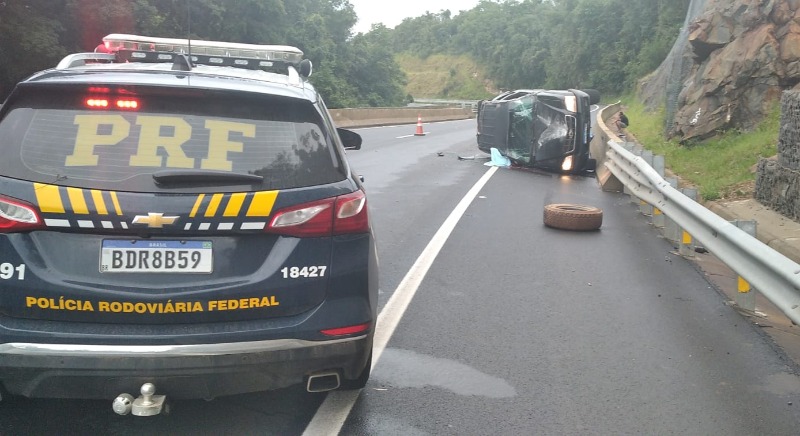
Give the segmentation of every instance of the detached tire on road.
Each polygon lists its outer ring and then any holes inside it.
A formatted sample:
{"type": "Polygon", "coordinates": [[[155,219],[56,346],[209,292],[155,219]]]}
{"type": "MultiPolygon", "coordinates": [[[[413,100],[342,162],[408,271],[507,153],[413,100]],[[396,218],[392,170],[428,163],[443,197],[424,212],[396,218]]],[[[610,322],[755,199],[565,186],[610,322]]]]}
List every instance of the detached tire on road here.
{"type": "Polygon", "coordinates": [[[597,230],[601,227],[603,218],[603,213],[601,209],[591,206],[575,204],[550,204],[545,206],[543,219],[546,226],[559,229],[581,231],[588,231],[597,230]]]}

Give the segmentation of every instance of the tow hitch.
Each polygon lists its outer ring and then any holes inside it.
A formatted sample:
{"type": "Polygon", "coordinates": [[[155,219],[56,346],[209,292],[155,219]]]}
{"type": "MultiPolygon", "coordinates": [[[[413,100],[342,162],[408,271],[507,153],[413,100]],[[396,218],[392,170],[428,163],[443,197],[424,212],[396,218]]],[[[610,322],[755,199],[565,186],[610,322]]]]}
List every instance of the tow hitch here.
{"type": "Polygon", "coordinates": [[[141,397],[134,399],[132,395],[125,393],[121,394],[113,401],[112,406],[114,412],[120,415],[127,415],[132,413],[135,416],[155,416],[162,413],[169,414],[169,407],[165,403],[166,395],[155,395],[156,389],[155,385],[151,383],[146,383],[140,388],[141,397]]]}

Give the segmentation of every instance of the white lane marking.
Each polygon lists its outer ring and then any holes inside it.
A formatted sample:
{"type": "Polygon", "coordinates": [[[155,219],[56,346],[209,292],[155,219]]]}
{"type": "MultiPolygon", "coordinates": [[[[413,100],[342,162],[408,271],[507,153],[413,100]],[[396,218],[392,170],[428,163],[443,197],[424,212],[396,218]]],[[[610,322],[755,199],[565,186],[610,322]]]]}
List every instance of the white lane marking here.
{"type": "Polygon", "coordinates": [[[396,139],[403,139],[408,138],[416,136],[412,134],[413,135],[408,135],[396,137],[396,139]]]}
{"type": "MultiPolygon", "coordinates": [[[[378,317],[373,347],[373,368],[375,367],[399,323],[431,266],[454,229],[470,205],[499,167],[491,167],[463,198],[438,230],[406,275],[382,310],[378,317]]],[[[303,433],[303,436],[338,435],[361,391],[331,391],[303,433]]]]}

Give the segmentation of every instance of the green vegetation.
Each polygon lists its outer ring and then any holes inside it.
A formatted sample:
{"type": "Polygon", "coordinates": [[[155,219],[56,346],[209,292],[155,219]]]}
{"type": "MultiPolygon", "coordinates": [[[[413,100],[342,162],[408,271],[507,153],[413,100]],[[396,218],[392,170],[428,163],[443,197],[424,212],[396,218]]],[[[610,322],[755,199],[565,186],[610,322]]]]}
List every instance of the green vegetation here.
{"type": "Polygon", "coordinates": [[[395,56],[396,61],[405,73],[407,78],[406,93],[416,98],[431,98],[477,100],[491,97],[498,92],[491,87],[490,81],[486,77],[485,69],[476,64],[471,57],[464,55],[452,55],[440,54],[432,55],[424,59],[407,53],[403,53],[395,56]]]}
{"type": "Polygon", "coordinates": [[[0,2],[0,100],[5,98],[16,82],[36,71],[52,67],[67,53],[93,50],[108,33],[129,33],[163,37],[204,39],[259,44],[285,44],[299,47],[314,64],[314,73],[311,79],[330,107],[381,106],[402,105],[405,95],[403,73],[394,61],[387,28],[379,28],[367,35],[352,35],[351,30],[358,20],[353,8],[347,0],[193,0],[189,1],[159,0],[11,0],[0,2]],[[187,19],[191,11],[191,23],[187,19]]]}
{"type": "Polygon", "coordinates": [[[715,138],[688,146],[684,146],[673,140],[668,140],[662,135],[665,116],[664,111],[649,112],[634,98],[626,98],[623,103],[632,125],[628,130],[648,149],[659,155],[664,155],[669,169],[680,176],[683,181],[699,188],[703,200],[712,200],[736,198],[751,194],[755,176],[752,169],[759,159],[774,156],[776,152],[780,122],[780,108],[777,103],[768,116],[758,127],[751,131],[745,132],[734,130],[722,132],[715,138]]]}
{"type": "Polygon", "coordinates": [[[405,20],[392,31],[393,50],[397,53],[406,52],[422,58],[437,54],[467,54],[486,69],[492,82],[502,88],[593,88],[609,94],[618,94],[630,90],[639,78],[652,71],[664,60],[679,33],[689,7],[689,0],[553,0],[495,1],[483,0],[474,8],[454,16],[447,10],[405,20]]]}
{"type": "Polygon", "coordinates": [[[395,54],[404,53],[424,59],[434,55],[458,56],[449,67],[445,61],[430,70],[430,77],[419,81],[428,85],[420,94],[434,92],[450,98],[473,98],[490,95],[482,75],[499,88],[593,88],[605,93],[621,93],[631,88],[637,79],[656,68],[665,57],[681,27],[690,0],[482,0],[476,7],[454,16],[447,10],[405,20],[393,30],[379,25],[366,34],[351,34],[357,17],[349,0],[134,0],[12,0],[0,2],[0,100],[6,96],[17,81],[34,72],[55,65],[66,53],[93,50],[106,33],[132,33],[164,37],[181,37],[261,44],[285,44],[298,46],[315,65],[312,80],[330,107],[383,106],[402,105],[406,96],[404,73],[395,61],[395,54]],[[485,72],[465,60],[465,56],[474,60],[485,72]],[[435,88],[430,87],[435,80],[444,80],[435,88]],[[447,68],[442,77],[439,68],[447,68]]]}

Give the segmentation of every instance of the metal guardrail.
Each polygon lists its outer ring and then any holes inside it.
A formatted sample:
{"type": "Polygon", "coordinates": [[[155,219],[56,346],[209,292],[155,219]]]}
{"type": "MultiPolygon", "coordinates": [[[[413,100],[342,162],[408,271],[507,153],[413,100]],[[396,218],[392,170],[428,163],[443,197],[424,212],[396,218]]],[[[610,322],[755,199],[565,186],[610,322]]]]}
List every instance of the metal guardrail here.
{"type": "Polygon", "coordinates": [[[455,106],[459,106],[463,108],[469,107],[477,111],[478,101],[476,100],[459,100],[437,99],[415,99],[414,102],[415,104],[428,105],[436,105],[455,106]]]}
{"type": "Polygon", "coordinates": [[[754,237],[705,208],[673,187],[641,157],[637,156],[615,141],[609,141],[605,165],[630,193],[661,211],[701,243],[708,250],[757,289],[796,324],[800,324],[800,265],[776,251],[754,237]]]}

